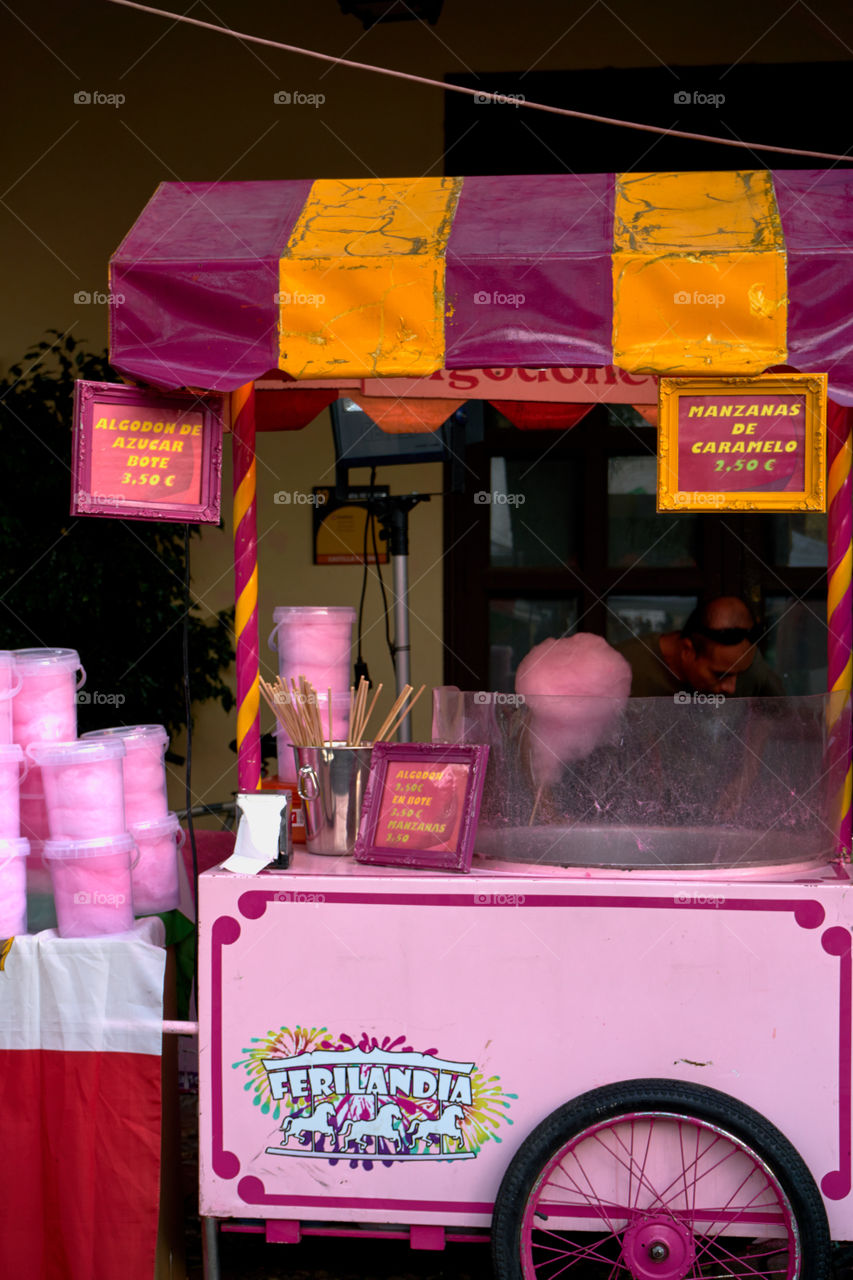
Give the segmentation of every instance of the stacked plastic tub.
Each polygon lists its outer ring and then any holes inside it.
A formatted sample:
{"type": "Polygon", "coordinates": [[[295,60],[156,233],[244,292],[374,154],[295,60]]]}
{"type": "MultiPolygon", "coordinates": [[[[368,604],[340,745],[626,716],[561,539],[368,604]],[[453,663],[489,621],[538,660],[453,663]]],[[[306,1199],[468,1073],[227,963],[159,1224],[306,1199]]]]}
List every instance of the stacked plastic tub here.
{"type": "Polygon", "coordinates": [[[165,763],[165,754],[169,741],[168,735],[161,725],[141,725],[93,731],[82,736],[81,742],[96,743],[105,748],[121,745],[124,751],[123,764],[124,812],[127,830],[134,839],[139,858],[131,870],[135,914],[150,914],[172,909],[178,905],[179,893],[177,846],[182,834],[177,815],[168,809],[165,763]]]}
{"type": "Polygon", "coordinates": [[[53,924],[53,909],[61,936],[78,937],[120,932],[131,927],[135,915],[166,911],[178,905],[179,893],[177,844],[180,828],[176,816],[168,811],[164,757],[169,738],[162,726],[132,726],[97,731],[77,738],[77,693],[85,677],[76,651],[63,649],[29,649],[0,656],[0,937],[25,930],[27,922],[9,906],[8,917],[20,926],[10,930],[3,914],[4,884],[9,883],[8,903],[13,903],[12,890],[26,880],[24,854],[31,851],[29,874],[30,903],[34,906],[29,927],[42,928],[53,924]],[[6,723],[6,704],[12,704],[8,717],[9,743],[1,741],[6,723]],[[26,769],[19,797],[19,770],[26,769]]]}
{"type": "Polygon", "coordinates": [[[0,650],[0,938],[7,938],[27,931],[27,899],[26,895],[27,859],[30,849],[27,839],[21,838],[20,815],[20,784],[24,761],[24,752],[13,740],[13,701],[20,689],[20,680],[12,653],[0,650]]]}
{"type": "MultiPolygon", "coordinates": [[[[353,626],[357,612],[351,607],[281,606],[273,610],[274,627],[268,642],[270,648],[278,653],[279,678],[290,688],[290,681],[303,677],[317,690],[319,714],[325,735],[329,733],[328,691],[332,693],[332,732],[337,741],[346,741],[349,725],[349,698],[353,626]]],[[[280,725],[277,730],[279,780],[294,788],[298,777],[291,739],[280,725]]]]}
{"type": "MultiPolygon", "coordinates": [[[[9,655],[12,660],[17,691],[12,698],[12,740],[26,753],[35,742],[65,741],[75,739],[77,732],[77,692],[86,679],[76,650],[57,648],[18,649],[9,655]]],[[[42,776],[39,768],[28,758],[27,772],[22,782],[20,796],[21,834],[31,842],[28,877],[31,890],[40,896],[49,896],[51,891],[50,875],[43,858],[43,845],[50,835],[42,776]]]]}

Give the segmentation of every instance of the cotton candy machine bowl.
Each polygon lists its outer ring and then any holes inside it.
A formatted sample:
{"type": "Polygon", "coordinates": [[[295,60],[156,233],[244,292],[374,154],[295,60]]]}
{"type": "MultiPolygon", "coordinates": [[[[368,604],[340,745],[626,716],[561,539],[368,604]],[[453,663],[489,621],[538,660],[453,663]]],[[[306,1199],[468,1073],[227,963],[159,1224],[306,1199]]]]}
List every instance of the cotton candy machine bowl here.
{"type": "Polygon", "coordinates": [[[622,826],[593,825],[492,828],[480,826],[475,848],[477,853],[488,860],[553,867],[656,871],[725,872],[728,879],[732,873],[779,867],[822,865],[832,856],[831,846],[816,833],[789,831],[722,830],[710,828],[674,828],[654,827],[630,829],[622,826]]]}

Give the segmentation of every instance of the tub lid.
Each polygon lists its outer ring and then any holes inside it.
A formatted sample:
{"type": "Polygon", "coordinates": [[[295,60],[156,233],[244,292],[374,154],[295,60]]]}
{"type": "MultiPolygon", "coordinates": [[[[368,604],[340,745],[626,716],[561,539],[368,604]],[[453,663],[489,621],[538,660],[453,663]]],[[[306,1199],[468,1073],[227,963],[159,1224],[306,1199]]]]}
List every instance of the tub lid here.
{"type": "Polygon", "coordinates": [[[64,839],[50,839],[43,842],[43,857],[58,860],[66,860],[102,856],[124,852],[131,853],[135,848],[135,842],[131,834],[126,832],[116,835],[80,840],[64,839]]]}
{"type": "Polygon", "coordinates": [[[13,651],[7,650],[0,650],[0,668],[10,668],[14,666],[15,662],[15,655],[13,651]]]}
{"type": "Polygon", "coordinates": [[[30,851],[30,843],[28,839],[24,838],[9,838],[5,839],[0,839],[0,862],[10,857],[25,857],[29,855],[30,851]]]}
{"type": "Polygon", "coordinates": [[[116,726],[98,730],[89,731],[81,735],[81,740],[92,741],[96,740],[111,741],[120,740],[128,744],[138,745],[143,742],[156,745],[169,745],[169,734],[163,725],[136,725],[134,726],[116,726]]]}
{"type": "Polygon", "coordinates": [[[165,817],[132,824],[129,829],[132,835],[141,841],[162,837],[175,834],[182,828],[176,813],[170,811],[165,817]]]}
{"type": "Polygon", "coordinates": [[[356,609],[352,606],[298,606],[293,605],[275,607],[273,611],[273,620],[277,625],[283,621],[313,624],[327,622],[354,622],[356,615],[356,609]]]}
{"type": "Polygon", "coordinates": [[[16,665],[27,669],[28,674],[46,673],[60,667],[66,667],[70,670],[75,670],[80,667],[80,659],[77,651],[73,649],[57,648],[32,648],[28,649],[19,649],[12,651],[16,665]]]}
{"type": "Polygon", "coordinates": [[[126,753],[124,742],[118,739],[111,739],[92,741],[78,739],[73,741],[61,742],[36,742],[29,745],[26,751],[38,766],[64,765],[90,763],[123,757],[126,753]]]}

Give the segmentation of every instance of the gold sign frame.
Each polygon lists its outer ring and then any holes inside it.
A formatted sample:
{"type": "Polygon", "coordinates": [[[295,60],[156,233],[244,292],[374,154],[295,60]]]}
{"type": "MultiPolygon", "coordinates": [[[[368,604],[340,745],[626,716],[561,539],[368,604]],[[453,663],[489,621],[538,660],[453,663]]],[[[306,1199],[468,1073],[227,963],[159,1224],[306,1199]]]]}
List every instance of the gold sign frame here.
{"type": "MultiPolygon", "coordinates": [[[[659,385],[658,483],[657,510],[661,514],[682,511],[718,512],[725,511],[760,512],[824,512],[826,508],[826,429],[827,375],[812,373],[782,373],[748,377],[661,377],[659,385]],[[804,481],[802,488],[778,490],[707,488],[701,489],[684,487],[680,475],[680,447],[681,401],[688,397],[726,397],[728,403],[736,395],[759,397],[805,396],[802,440],[804,481]]],[[[738,423],[730,411],[724,431],[749,431],[747,423],[738,423]]],[[[742,461],[745,466],[762,465],[758,459],[750,458],[726,464],[728,471],[742,461]]],[[[749,447],[768,451],[771,443],[778,451],[779,443],[757,441],[749,447]]],[[[783,451],[792,451],[790,439],[783,451]]],[[[729,440],[725,450],[736,447],[729,440]]]]}

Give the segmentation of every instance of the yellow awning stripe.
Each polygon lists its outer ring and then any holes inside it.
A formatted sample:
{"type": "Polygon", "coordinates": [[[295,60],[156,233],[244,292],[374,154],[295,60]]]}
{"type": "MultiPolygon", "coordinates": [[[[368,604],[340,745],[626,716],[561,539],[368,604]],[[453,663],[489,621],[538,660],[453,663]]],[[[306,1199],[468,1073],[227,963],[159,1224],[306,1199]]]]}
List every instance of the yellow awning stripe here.
{"type": "Polygon", "coordinates": [[[787,359],[787,273],[783,234],[770,173],[763,171],[642,174],[617,175],[614,217],[613,287],[613,362],[626,370],[676,374],[744,374],[762,371],[787,359]]]}
{"type": "Polygon", "coordinates": [[[411,179],[350,181],[320,180],[314,183],[280,262],[280,368],[299,378],[338,376],[423,376],[442,368],[444,360],[445,249],[462,182],[460,178],[421,178],[411,179]]]}

